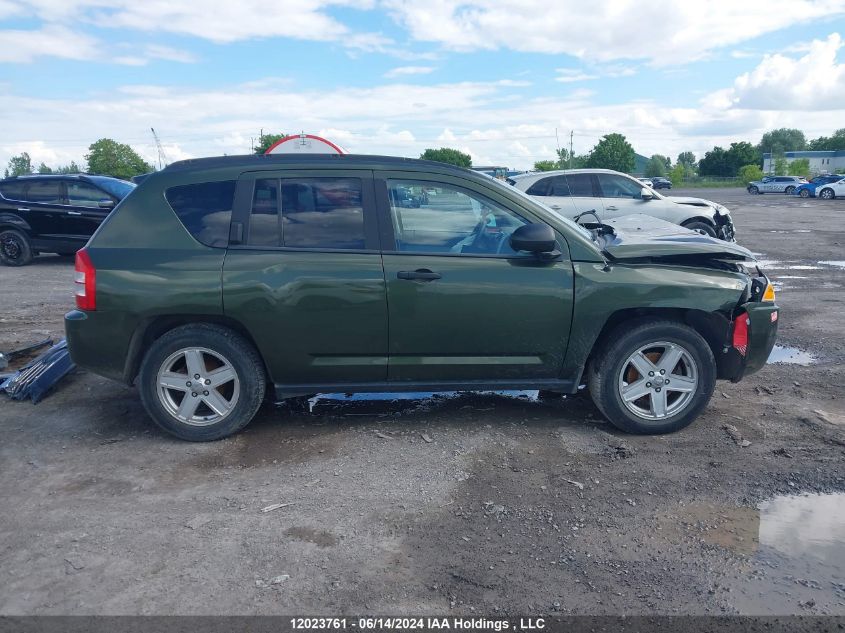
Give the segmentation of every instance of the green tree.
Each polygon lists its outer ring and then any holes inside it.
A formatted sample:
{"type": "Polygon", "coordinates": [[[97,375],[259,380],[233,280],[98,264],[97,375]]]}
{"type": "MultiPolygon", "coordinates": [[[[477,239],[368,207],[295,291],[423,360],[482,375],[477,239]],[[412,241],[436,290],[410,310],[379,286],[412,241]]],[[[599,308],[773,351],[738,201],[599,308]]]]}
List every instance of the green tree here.
{"type": "Polygon", "coordinates": [[[741,182],[746,183],[753,181],[760,180],[763,176],[763,172],[759,165],[755,164],[749,164],[741,167],[738,171],[738,177],[741,182]]]}
{"type": "Polygon", "coordinates": [[[717,146],[705,153],[704,157],[699,162],[698,167],[700,176],[728,176],[732,175],[732,164],[727,151],[721,147],[717,146]]]}
{"type": "Polygon", "coordinates": [[[841,128],[836,130],[831,137],[826,137],[822,136],[812,140],[808,144],[808,149],[819,151],[828,151],[845,150],[845,128],[841,128]]]}
{"type": "Polygon", "coordinates": [[[666,163],[666,158],[660,155],[654,154],[648,161],[645,168],[645,177],[662,177],[666,175],[667,166],[666,163]]]}
{"type": "Polygon", "coordinates": [[[447,148],[434,149],[428,148],[420,156],[421,159],[435,161],[455,165],[460,167],[469,168],[472,166],[472,161],[471,156],[455,149],[447,148]]]}
{"type": "Polygon", "coordinates": [[[29,174],[33,172],[30,155],[26,152],[22,152],[21,154],[11,157],[8,164],[8,167],[5,171],[5,178],[29,174]]]}
{"type": "Polygon", "coordinates": [[[786,158],[781,156],[775,159],[774,164],[774,175],[782,176],[787,174],[788,167],[788,163],[786,158]]]}
{"type": "Polygon", "coordinates": [[[731,173],[725,175],[736,175],[741,166],[749,164],[758,164],[762,165],[762,154],[750,143],[743,141],[731,143],[730,147],[727,151],[727,156],[731,169],[731,173]]]}
{"type": "Polygon", "coordinates": [[[278,141],[287,136],[285,133],[277,134],[264,134],[263,131],[260,135],[258,143],[254,148],[254,153],[259,155],[263,154],[274,144],[278,141]]]}
{"type": "Polygon", "coordinates": [[[678,162],[668,173],[668,177],[675,186],[679,185],[683,183],[686,178],[686,169],[684,165],[678,162]]]}
{"type": "Polygon", "coordinates": [[[37,172],[40,174],[52,174],[53,170],[42,161],[39,166],[37,172]]]}
{"type": "Polygon", "coordinates": [[[587,161],[587,166],[591,168],[602,168],[611,169],[622,172],[632,172],[635,167],[635,153],[633,147],[621,133],[611,133],[603,137],[590,152],[587,161]]]}
{"type": "Polygon", "coordinates": [[[810,164],[808,158],[794,159],[789,163],[788,170],[788,175],[800,176],[806,178],[810,177],[810,164]]]}
{"type": "Polygon", "coordinates": [[[804,134],[801,130],[790,128],[780,128],[764,133],[757,148],[761,154],[770,152],[775,157],[783,155],[787,151],[796,151],[805,150],[807,145],[806,139],[804,134]]]}
{"type": "Polygon", "coordinates": [[[548,160],[543,160],[534,162],[534,171],[550,171],[558,169],[559,167],[558,161],[548,160]]]}
{"type": "Polygon", "coordinates": [[[75,162],[76,161],[72,161],[68,165],[60,166],[55,169],[54,173],[61,174],[75,174],[84,172],[84,169],[80,168],[75,162]]]}
{"type": "Polygon", "coordinates": [[[680,153],[677,158],[677,164],[678,164],[692,168],[696,165],[696,157],[694,153],[690,151],[686,151],[680,153]]]}
{"type": "Polygon", "coordinates": [[[145,162],[129,145],[120,143],[108,138],[103,138],[90,145],[89,152],[86,156],[89,173],[105,175],[128,180],[134,176],[153,171],[153,166],[145,162]]]}

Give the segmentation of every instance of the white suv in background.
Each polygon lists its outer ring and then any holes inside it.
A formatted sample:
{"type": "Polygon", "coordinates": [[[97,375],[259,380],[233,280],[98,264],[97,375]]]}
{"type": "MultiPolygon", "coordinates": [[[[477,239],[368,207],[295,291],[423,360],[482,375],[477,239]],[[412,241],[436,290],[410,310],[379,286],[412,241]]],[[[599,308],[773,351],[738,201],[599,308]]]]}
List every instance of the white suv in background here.
{"type": "Polygon", "coordinates": [[[571,218],[593,210],[603,221],[630,214],[647,214],[728,241],[734,241],[734,229],[729,210],[718,203],[698,198],[676,197],[665,197],[631,176],[611,170],[601,169],[578,169],[528,173],[514,176],[508,180],[510,184],[547,205],[552,209],[571,218]]]}
{"type": "Polygon", "coordinates": [[[845,178],[841,179],[841,180],[831,183],[826,184],[819,188],[816,195],[820,198],[829,200],[838,197],[845,197],[845,178]]]}

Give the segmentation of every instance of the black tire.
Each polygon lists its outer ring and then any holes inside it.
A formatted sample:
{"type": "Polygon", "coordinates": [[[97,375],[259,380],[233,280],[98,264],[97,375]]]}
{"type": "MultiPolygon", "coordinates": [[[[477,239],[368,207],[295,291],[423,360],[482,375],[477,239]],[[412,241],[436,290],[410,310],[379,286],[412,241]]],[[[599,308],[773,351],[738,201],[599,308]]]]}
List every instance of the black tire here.
{"type": "Polygon", "coordinates": [[[688,229],[696,231],[703,231],[707,235],[711,237],[718,237],[715,228],[711,225],[705,222],[701,221],[692,221],[681,225],[688,229]]]}
{"type": "MultiPolygon", "coordinates": [[[[160,428],[181,439],[200,442],[218,440],[238,432],[252,420],[262,404],[266,389],[266,380],[264,366],[258,353],[252,345],[240,335],[230,329],[216,325],[199,323],[178,327],[164,334],[151,345],[140,366],[139,388],[142,401],[147,413],[160,428]],[[218,421],[201,426],[196,425],[180,419],[168,411],[159,394],[158,379],[159,372],[171,356],[182,350],[193,347],[202,348],[222,357],[231,365],[239,385],[237,398],[231,410],[218,421]]],[[[190,393],[186,391],[184,397],[190,397],[190,393]]],[[[207,388],[202,386],[198,390],[207,388]]]]}
{"type": "Polygon", "coordinates": [[[799,195],[802,198],[809,198],[810,194],[809,190],[805,188],[800,190],[799,195]]]}
{"type": "MultiPolygon", "coordinates": [[[[587,372],[588,386],[595,405],[614,426],[626,432],[640,434],[658,434],[675,432],[691,424],[706,406],[713,392],[716,378],[716,367],[713,353],[704,338],[690,327],[674,321],[663,320],[653,321],[641,320],[621,326],[609,334],[594,355],[587,372]],[[684,394],[677,394],[675,402],[684,405],[677,412],[659,419],[649,419],[632,412],[624,402],[621,395],[623,371],[628,372],[628,359],[639,350],[659,342],[665,342],[679,347],[691,358],[696,379],[696,386],[684,403],[679,400],[684,394]]],[[[669,389],[663,396],[668,397],[669,389]]]]}
{"type": "Polygon", "coordinates": [[[796,187],[794,186],[788,186],[785,190],[785,194],[788,195],[792,195],[795,190],[796,187]]]}
{"type": "Polygon", "coordinates": [[[824,188],[819,194],[820,199],[831,200],[836,197],[833,188],[824,188]]]}
{"type": "Polygon", "coordinates": [[[23,266],[29,264],[33,258],[33,251],[29,240],[25,234],[18,230],[14,229],[5,229],[0,232],[0,262],[8,266],[23,266]]]}

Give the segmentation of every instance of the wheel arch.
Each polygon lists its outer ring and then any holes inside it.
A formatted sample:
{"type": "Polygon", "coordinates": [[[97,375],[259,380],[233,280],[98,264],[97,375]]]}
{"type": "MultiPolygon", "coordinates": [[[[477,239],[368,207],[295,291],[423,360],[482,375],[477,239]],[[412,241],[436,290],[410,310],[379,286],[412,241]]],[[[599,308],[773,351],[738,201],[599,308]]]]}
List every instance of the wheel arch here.
{"type": "MultiPolygon", "coordinates": [[[[26,220],[15,214],[6,212],[4,213],[0,212],[0,231],[8,229],[14,229],[26,232],[31,233],[32,229],[26,220]]],[[[28,234],[26,234],[28,238],[32,237],[28,234]]]]}
{"type": "Polygon", "coordinates": [[[717,378],[727,377],[727,372],[723,370],[722,358],[731,323],[730,315],[688,308],[660,308],[642,307],[621,309],[614,312],[610,315],[599,332],[585,361],[582,370],[582,377],[589,368],[594,358],[600,354],[616,329],[623,326],[632,327],[634,323],[639,323],[658,320],[666,320],[688,325],[704,338],[716,359],[717,378]]]}
{"type": "Polygon", "coordinates": [[[681,226],[685,227],[690,224],[696,222],[701,222],[707,224],[712,227],[714,231],[718,229],[713,219],[706,216],[694,216],[681,222],[681,226]]]}
{"type": "Polygon", "coordinates": [[[130,340],[125,363],[123,375],[124,382],[131,386],[139,374],[144,351],[148,349],[153,342],[168,332],[183,325],[202,324],[211,324],[228,328],[242,336],[251,344],[260,357],[268,383],[272,383],[266,362],[258,346],[248,329],[236,319],[223,315],[172,314],[174,315],[159,315],[142,320],[135,329],[130,340]]]}

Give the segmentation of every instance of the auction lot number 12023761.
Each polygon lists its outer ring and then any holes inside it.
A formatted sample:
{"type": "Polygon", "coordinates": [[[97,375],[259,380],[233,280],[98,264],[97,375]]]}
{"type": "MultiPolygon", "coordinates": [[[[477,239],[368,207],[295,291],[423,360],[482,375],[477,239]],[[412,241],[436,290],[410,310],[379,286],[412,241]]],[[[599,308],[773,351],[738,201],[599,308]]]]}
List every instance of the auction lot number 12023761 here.
{"type": "Polygon", "coordinates": [[[504,619],[449,617],[374,617],[345,618],[334,617],[297,617],[290,620],[292,630],[338,630],[353,629],[363,631],[417,631],[450,630],[469,632],[492,631],[496,632],[510,630],[520,631],[541,630],[545,628],[545,621],[541,618],[521,618],[516,622],[504,619]]]}

